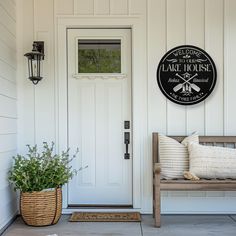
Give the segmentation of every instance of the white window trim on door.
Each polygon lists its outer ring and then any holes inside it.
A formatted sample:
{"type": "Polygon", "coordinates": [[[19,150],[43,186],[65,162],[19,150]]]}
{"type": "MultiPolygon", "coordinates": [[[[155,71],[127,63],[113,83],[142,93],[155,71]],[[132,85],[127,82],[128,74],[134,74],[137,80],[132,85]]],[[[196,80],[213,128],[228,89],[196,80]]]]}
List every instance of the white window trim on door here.
{"type": "MultiPolygon", "coordinates": [[[[124,66],[123,43],[122,43],[124,39],[123,37],[86,37],[80,36],[75,39],[75,43],[77,51],[78,51],[78,45],[77,41],[80,39],[120,39],[121,41],[121,73],[83,73],[78,73],[78,72],[73,75],[74,78],[79,79],[87,79],[85,78],[92,79],[98,79],[102,78],[104,79],[109,78],[113,78],[117,76],[118,79],[122,79],[126,78],[127,75],[126,74],[124,71],[124,66]]],[[[75,71],[78,71],[78,57],[76,57],[75,60],[75,71]]]]}
{"type": "MultiPolygon", "coordinates": [[[[133,210],[138,209],[143,213],[150,213],[152,207],[151,203],[152,193],[152,163],[151,156],[148,152],[147,111],[147,90],[146,37],[145,24],[146,20],[141,16],[120,17],[100,17],[64,17],[56,18],[55,23],[55,41],[56,45],[55,48],[56,68],[55,72],[57,80],[55,81],[56,87],[56,95],[57,109],[56,113],[58,118],[57,131],[57,137],[58,151],[64,150],[67,146],[68,142],[67,137],[68,132],[67,121],[67,60],[66,37],[67,28],[131,28],[132,32],[132,104],[133,126],[133,210]]],[[[67,196],[68,190],[66,185],[63,190],[63,206],[64,212],[72,212],[73,210],[66,210],[68,203],[67,196]]]]}

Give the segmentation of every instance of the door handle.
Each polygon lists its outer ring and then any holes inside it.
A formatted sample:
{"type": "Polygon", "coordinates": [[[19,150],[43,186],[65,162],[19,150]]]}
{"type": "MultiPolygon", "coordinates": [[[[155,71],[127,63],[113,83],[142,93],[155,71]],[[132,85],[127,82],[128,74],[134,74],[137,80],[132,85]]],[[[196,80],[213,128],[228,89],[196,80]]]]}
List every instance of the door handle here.
{"type": "Polygon", "coordinates": [[[130,159],[130,155],[128,149],[129,146],[128,146],[130,143],[130,132],[124,132],[124,142],[126,146],[125,149],[126,149],[124,155],[124,159],[130,159]]]}

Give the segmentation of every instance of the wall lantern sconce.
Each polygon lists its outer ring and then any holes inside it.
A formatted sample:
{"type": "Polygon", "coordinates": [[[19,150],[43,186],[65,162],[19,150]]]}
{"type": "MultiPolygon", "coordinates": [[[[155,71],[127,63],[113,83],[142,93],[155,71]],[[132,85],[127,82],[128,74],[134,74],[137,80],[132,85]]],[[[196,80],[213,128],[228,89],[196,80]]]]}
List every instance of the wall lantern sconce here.
{"type": "Polygon", "coordinates": [[[23,55],[28,58],[28,71],[29,75],[28,79],[32,81],[34,85],[38,84],[39,81],[42,80],[43,77],[41,76],[42,66],[41,64],[44,59],[44,42],[42,41],[34,41],[33,43],[33,47],[32,52],[30,52],[23,55]]]}

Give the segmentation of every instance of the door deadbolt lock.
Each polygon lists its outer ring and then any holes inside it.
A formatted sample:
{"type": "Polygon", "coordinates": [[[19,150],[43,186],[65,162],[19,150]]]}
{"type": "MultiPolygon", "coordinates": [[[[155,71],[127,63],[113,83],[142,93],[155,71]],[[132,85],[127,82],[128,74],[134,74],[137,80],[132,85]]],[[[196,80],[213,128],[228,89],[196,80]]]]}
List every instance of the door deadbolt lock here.
{"type": "Polygon", "coordinates": [[[124,129],[130,129],[130,121],[124,121],[124,129]]]}

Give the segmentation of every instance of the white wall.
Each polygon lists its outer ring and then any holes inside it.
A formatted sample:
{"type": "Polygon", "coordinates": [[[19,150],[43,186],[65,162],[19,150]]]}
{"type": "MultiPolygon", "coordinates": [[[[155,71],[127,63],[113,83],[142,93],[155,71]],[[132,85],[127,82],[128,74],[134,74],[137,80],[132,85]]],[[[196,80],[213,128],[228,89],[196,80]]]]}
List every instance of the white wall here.
{"type": "MultiPolygon", "coordinates": [[[[161,132],[169,135],[186,135],[198,130],[200,135],[236,135],[235,114],[234,104],[236,100],[236,95],[234,92],[235,83],[234,68],[234,62],[236,59],[236,48],[234,44],[236,37],[236,1],[231,0],[148,0],[148,58],[149,74],[148,78],[149,98],[148,108],[149,112],[149,135],[153,131],[161,132]],[[216,87],[212,94],[206,101],[199,104],[187,107],[177,105],[167,100],[162,94],[158,88],[155,78],[156,66],[167,49],[184,44],[190,44],[198,46],[206,50],[212,57],[217,67],[218,79],[216,87]]],[[[236,196],[234,192],[167,192],[163,194],[163,210],[166,212],[178,211],[179,212],[236,212],[236,207],[232,207],[236,196]]]]}
{"type": "MultiPolygon", "coordinates": [[[[19,13],[20,17],[19,30],[20,34],[19,41],[19,121],[18,150],[23,152],[26,143],[40,143],[44,141],[58,140],[58,108],[57,103],[59,95],[57,90],[58,82],[55,76],[55,58],[57,19],[64,17],[82,17],[86,18],[113,17],[143,17],[146,33],[147,44],[145,49],[147,53],[147,64],[148,70],[146,83],[148,88],[147,92],[148,126],[148,155],[143,155],[143,167],[144,171],[141,175],[143,179],[142,186],[142,212],[151,212],[152,187],[151,182],[151,132],[156,131],[171,135],[175,134],[182,135],[197,131],[203,135],[236,135],[236,113],[234,107],[236,96],[235,92],[236,82],[234,75],[234,64],[236,60],[236,0],[230,0],[92,0],[19,0],[19,13]],[[218,80],[215,90],[208,99],[200,104],[189,107],[180,106],[172,103],[163,96],[156,83],[156,70],[159,60],[168,49],[181,44],[192,44],[205,49],[213,58],[217,66],[218,80]],[[46,57],[44,63],[44,79],[37,86],[33,86],[26,78],[26,63],[22,55],[27,51],[31,51],[31,45],[33,40],[44,40],[46,44],[46,57]]],[[[236,207],[231,204],[235,199],[236,195],[231,192],[176,192],[170,193],[166,191],[163,195],[163,212],[236,212],[236,207]],[[181,205],[182,201],[186,203],[181,205]]]]}
{"type": "Polygon", "coordinates": [[[12,164],[12,156],[16,154],[17,142],[17,103],[16,80],[16,71],[17,67],[16,54],[16,8],[15,1],[11,0],[0,0],[0,210],[0,230],[13,218],[17,211],[16,200],[15,193],[9,185],[7,178],[8,178],[8,172],[12,164]]]}

